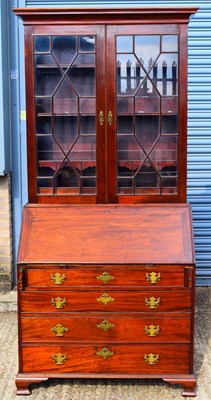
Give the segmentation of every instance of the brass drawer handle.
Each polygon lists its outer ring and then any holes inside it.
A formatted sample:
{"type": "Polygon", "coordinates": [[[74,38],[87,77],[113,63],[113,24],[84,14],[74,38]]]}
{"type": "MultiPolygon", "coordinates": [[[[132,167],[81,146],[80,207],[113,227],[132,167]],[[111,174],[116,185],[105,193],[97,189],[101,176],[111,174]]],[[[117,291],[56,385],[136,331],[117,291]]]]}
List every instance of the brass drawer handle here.
{"type": "Polygon", "coordinates": [[[107,272],[106,271],[101,274],[102,275],[96,276],[96,279],[100,280],[105,283],[105,284],[109,282],[109,281],[114,279],[114,276],[112,276],[107,272]]]}
{"type": "Polygon", "coordinates": [[[114,298],[112,298],[109,294],[105,293],[100,297],[96,299],[98,300],[96,301],[101,302],[105,305],[106,305],[110,302],[112,302],[116,299],[114,298]]]}
{"type": "Polygon", "coordinates": [[[108,123],[111,127],[113,120],[113,115],[111,109],[108,113],[108,123]]]}
{"type": "Polygon", "coordinates": [[[57,354],[52,354],[52,358],[54,362],[58,365],[62,365],[66,362],[67,358],[67,356],[68,355],[59,353],[57,354]]]}
{"type": "Polygon", "coordinates": [[[61,297],[57,297],[57,298],[54,299],[54,298],[51,299],[51,303],[54,307],[58,309],[62,309],[65,305],[66,303],[66,299],[64,298],[63,300],[61,297]]]}
{"type": "Polygon", "coordinates": [[[145,332],[148,336],[153,337],[157,336],[159,334],[160,330],[160,326],[158,325],[156,326],[152,325],[146,326],[145,324],[145,332]]]}
{"type": "Polygon", "coordinates": [[[152,284],[156,284],[160,281],[161,277],[161,273],[160,272],[158,273],[153,272],[149,273],[146,273],[146,277],[147,281],[151,283],[152,284]]]}
{"type": "Polygon", "coordinates": [[[99,116],[99,122],[101,126],[104,124],[104,116],[103,111],[100,111],[99,116]]]}
{"type": "Polygon", "coordinates": [[[150,309],[154,309],[158,308],[158,307],[160,304],[160,298],[157,298],[156,300],[156,298],[152,296],[152,297],[149,298],[145,298],[145,303],[150,309]]]}
{"type": "Polygon", "coordinates": [[[96,325],[96,327],[104,330],[105,332],[110,329],[115,327],[115,325],[111,323],[107,320],[103,320],[101,323],[96,325]]]}
{"type": "Polygon", "coordinates": [[[59,337],[63,337],[66,331],[67,332],[68,332],[68,328],[63,326],[59,323],[56,325],[52,328],[51,327],[51,331],[55,334],[55,336],[59,337]]]}
{"type": "Polygon", "coordinates": [[[51,274],[50,277],[53,283],[57,285],[63,284],[63,282],[64,282],[66,278],[65,274],[61,274],[58,272],[54,273],[56,274],[51,274]]]}
{"type": "Polygon", "coordinates": [[[106,359],[114,354],[111,350],[110,352],[106,347],[103,348],[99,351],[95,353],[99,356],[101,356],[105,359],[106,359]]]}
{"type": "Polygon", "coordinates": [[[156,355],[152,353],[148,353],[150,354],[145,354],[144,357],[145,362],[150,365],[155,365],[159,360],[159,354],[156,354],[156,355]]]}

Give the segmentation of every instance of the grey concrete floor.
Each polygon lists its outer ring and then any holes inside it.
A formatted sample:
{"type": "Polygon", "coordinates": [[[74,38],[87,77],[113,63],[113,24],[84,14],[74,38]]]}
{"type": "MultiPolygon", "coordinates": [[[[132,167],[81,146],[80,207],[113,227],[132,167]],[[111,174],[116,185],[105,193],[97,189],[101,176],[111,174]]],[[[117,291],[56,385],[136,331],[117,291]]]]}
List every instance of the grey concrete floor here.
{"type": "MultiPolygon", "coordinates": [[[[41,384],[32,384],[32,396],[16,396],[15,378],[18,368],[17,327],[17,315],[16,292],[12,291],[5,294],[0,294],[0,396],[0,400],[84,400],[180,400],[185,397],[181,397],[182,388],[178,386],[173,386],[158,380],[88,380],[72,379],[50,380],[41,384]]],[[[211,287],[204,287],[196,289],[196,307],[195,330],[195,373],[197,380],[197,400],[211,400],[211,287]]]]}

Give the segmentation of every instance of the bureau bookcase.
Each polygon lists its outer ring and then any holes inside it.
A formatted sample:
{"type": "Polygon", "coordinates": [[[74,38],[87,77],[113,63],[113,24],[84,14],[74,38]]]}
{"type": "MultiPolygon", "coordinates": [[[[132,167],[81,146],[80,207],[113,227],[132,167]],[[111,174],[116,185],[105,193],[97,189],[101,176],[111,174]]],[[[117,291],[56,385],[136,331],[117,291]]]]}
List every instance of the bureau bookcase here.
{"type": "Polygon", "coordinates": [[[23,20],[25,36],[28,184],[29,203],[24,207],[18,259],[19,357],[19,370],[16,380],[18,394],[30,394],[29,385],[52,377],[137,378],[161,378],[165,381],[183,385],[183,396],[195,396],[196,381],[193,372],[193,333],[195,260],[190,206],[186,202],[187,134],[187,29],[189,18],[197,10],[193,8],[127,9],[27,9],[13,10],[23,20]]]}

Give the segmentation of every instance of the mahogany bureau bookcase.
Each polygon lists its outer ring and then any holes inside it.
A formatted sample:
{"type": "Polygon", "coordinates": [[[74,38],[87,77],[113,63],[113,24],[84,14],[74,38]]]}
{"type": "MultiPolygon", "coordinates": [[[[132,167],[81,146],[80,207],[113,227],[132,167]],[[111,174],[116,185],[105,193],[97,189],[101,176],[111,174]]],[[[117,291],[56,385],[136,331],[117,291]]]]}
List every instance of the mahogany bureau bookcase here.
{"type": "Polygon", "coordinates": [[[195,396],[196,381],[193,372],[193,344],[195,265],[191,210],[186,200],[187,106],[187,29],[190,15],[196,12],[196,8],[72,9],[27,9],[13,10],[24,22],[25,42],[28,179],[29,203],[24,207],[18,260],[19,360],[19,371],[16,378],[17,394],[30,394],[29,385],[52,377],[69,378],[160,378],[167,382],[183,385],[182,396],[195,396]]]}

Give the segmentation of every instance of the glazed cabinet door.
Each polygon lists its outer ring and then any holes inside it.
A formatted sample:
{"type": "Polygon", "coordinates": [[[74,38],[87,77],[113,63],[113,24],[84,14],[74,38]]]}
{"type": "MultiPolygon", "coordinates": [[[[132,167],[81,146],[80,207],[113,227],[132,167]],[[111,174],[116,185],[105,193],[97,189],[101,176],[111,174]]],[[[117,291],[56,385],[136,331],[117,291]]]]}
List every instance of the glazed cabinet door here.
{"type": "Polygon", "coordinates": [[[109,26],[107,30],[107,55],[108,79],[107,88],[108,150],[107,154],[108,164],[108,202],[130,203],[143,202],[172,202],[185,201],[186,151],[186,59],[185,28],[178,25],[145,25],[115,26],[109,26]],[[179,76],[181,80],[181,85],[179,89],[179,76]]]}
{"type": "Polygon", "coordinates": [[[104,47],[104,27],[93,26],[54,26],[26,28],[26,50],[27,110],[29,193],[30,202],[54,202],[88,203],[105,202],[105,190],[104,121],[104,47]]]}

